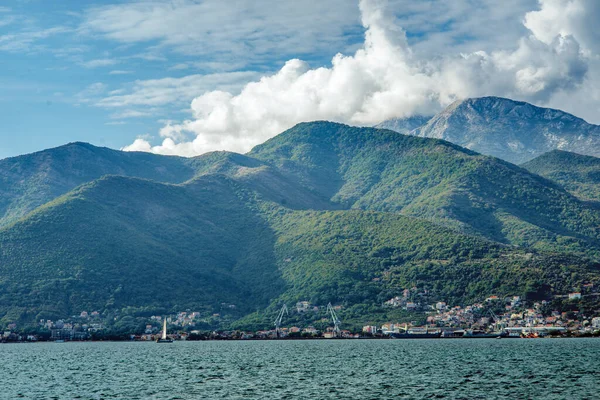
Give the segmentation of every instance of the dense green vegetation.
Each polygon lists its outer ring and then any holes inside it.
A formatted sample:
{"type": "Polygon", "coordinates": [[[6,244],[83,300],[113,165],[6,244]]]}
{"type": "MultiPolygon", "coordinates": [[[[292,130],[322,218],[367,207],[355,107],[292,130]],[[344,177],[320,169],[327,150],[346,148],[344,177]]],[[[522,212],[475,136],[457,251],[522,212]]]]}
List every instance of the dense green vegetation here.
{"type": "Polygon", "coordinates": [[[84,143],[73,143],[60,147],[31,154],[0,160],[0,227],[23,216],[35,208],[48,202],[80,185],[109,174],[138,177],[163,182],[179,183],[192,178],[195,172],[184,158],[159,156],[147,153],[130,153],[97,147],[84,143]]]}
{"type": "MultiPolygon", "coordinates": [[[[283,303],[292,304],[304,300],[322,306],[330,302],[344,305],[341,314],[346,324],[355,327],[368,322],[381,322],[396,318],[406,318],[411,315],[400,310],[380,307],[383,302],[401,294],[403,289],[416,288],[419,293],[427,291],[428,297],[414,300],[429,304],[441,298],[451,304],[470,304],[481,301],[491,295],[505,296],[518,295],[530,300],[549,299],[554,295],[571,291],[588,282],[600,282],[600,265],[566,255],[516,249],[473,236],[461,235],[449,229],[421,220],[396,214],[360,211],[306,212],[277,210],[268,214],[277,238],[275,250],[276,258],[288,290],[272,303],[274,308],[283,303]]],[[[254,315],[240,322],[241,326],[255,327],[269,323],[275,309],[263,319],[254,315]]],[[[328,316],[322,312],[309,314],[316,321],[328,316]]]]}
{"type": "Polygon", "coordinates": [[[598,210],[572,196],[561,187],[509,163],[490,157],[482,156],[444,141],[406,136],[391,131],[352,127],[324,122],[300,124],[255,148],[250,155],[276,166],[283,173],[295,177],[302,185],[329,198],[334,203],[347,208],[393,212],[428,219],[468,233],[478,234],[499,242],[542,249],[575,252],[589,256],[598,257],[600,246],[600,214],[598,210]]]}
{"type": "Polygon", "coordinates": [[[281,290],[282,284],[271,251],[275,238],[264,221],[249,210],[242,191],[226,177],[199,177],[185,185],[171,185],[125,177],[106,177],[86,185],[37,210],[27,218],[0,231],[0,315],[10,320],[53,318],[78,314],[83,310],[109,312],[133,306],[138,312],[180,311],[193,307],[195,311],[218,312],[222,308],[240,316],[260,305],[264,306],[270,298],[281,290]],[[235,309],[223,307],[234,303],[235,309]]]}
{"type": "MultiPolygon", "coordinates": [[[[61,318],[95,309],[106,319],[121,321],[113,329],[117,335],[134,326],[138,331],[145,317],[155,314],[191,310],[207,316],[206,327],[231,326],[259,328],[270,326],[278,306],[304,300],[323,306],[330,302],[342,306],[341,314],[346,324],[376,323],[390,319],[419,317],[400,310],[381,307],[381,303],[410,288],[428,294],[420,302],[443,300],[451,304],[475,303],[490,295],[518,295],[534,299],[563,294],[587,282],[600,283],[598,265],[600,254],[600,212],[591,204],[574,197],[560,185],[501,160],[483,156],[444,141],[407,136],[390,131],[320,122],[301,124],[255,148],[248,156],[219,151],[190,159],[113,151],[78,143],[20,158],[0,161],[0,172],[4,218],[0,230],[0,324],[61,318]],[[16,217],[43,203],[21,219],[16,217]]],[[[293,317],[318,325],[326,315],[319,312],[293,317]]]]}
{"type": "Polygon", "coordinates": [[[600,158],[562,151],[556,150],[543,155],[522,165],[523,167],[531,172],[542,176],[560,184],[567,190],[576,196],[583,200],[600,201],[600,158]]]}
{"type": "Polygon", "coordinates": [[[257,159],[243,155],[224,151],[222,152],[212,152],[190,159],[189,164],[196,170],[198,175],[223,174],[242,184],[247,188],[259,194],[266,200],[281,204],[289,208],[300,209],[328,209],[341,207],[330,202],[328,197],[299,185],[296,177],[284,174],[275,167],[257,159]]]}

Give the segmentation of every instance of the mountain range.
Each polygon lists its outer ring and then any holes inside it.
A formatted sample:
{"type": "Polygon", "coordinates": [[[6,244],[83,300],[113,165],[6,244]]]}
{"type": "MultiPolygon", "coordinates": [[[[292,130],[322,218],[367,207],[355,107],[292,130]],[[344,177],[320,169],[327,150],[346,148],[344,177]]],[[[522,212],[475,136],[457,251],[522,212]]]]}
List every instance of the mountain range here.
{"type": "Polygon", "coordinates": [[[444,110],[431,118],[423,117],[413,117],[405,119],[395,119],[383,122],[376,127],[421,137],[443,139],[483,154],[494,156],[516,164],[522,164],[552,150],[560,150],[578,153],[583,155],[600,156],[600,126],[594,125],[563,111],[535,106],[528,103],[497,97],[484,97],[455,101],[444,110]]]}
{"type": "Polygon", "coordinates": [[[95,309],[106,316],[135,316],[188,310],[220,315],[222,325],[264,327],[269,324],[278,305],[306,300],[320,306],[330,302],[343,306],[341,317],[357,324],[371,318],[386,320],[393,311],[382,309],[381,303],[411,287],[428,290],[432,297],[453,304],[480,301],[490,295],[520,295],[534,299],[551,299],[588,283],[600,283],[600,210],[596,202],[598,194],[597,158],[561,151],[548,153],[520,167],[443,140],[405,135],[386,129],[360,128],[329,122],[301,123],[245,153],[215,152],[188,158],[119,151],[77,143],[0,161],[0,323],[27,323],[41,319],[55,319],[95,309]]]}

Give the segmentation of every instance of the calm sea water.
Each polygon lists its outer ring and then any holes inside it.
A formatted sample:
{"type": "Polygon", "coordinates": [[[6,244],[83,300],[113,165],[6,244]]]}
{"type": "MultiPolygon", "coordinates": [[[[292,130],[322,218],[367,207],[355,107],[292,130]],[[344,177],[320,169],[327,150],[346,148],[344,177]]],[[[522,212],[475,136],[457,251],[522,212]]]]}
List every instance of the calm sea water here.
{"type": "Polygon", "coordinates": [[[491,399],[495,398],[528,399],[600,399],[600,339],[485,340],[481,339],[443,340],[365,340],[182,342],[170,344],[140,343],[51,343],[0,345],[0,398],[5,399],[262,399],[381,399],[402,398],[491,399]]]}

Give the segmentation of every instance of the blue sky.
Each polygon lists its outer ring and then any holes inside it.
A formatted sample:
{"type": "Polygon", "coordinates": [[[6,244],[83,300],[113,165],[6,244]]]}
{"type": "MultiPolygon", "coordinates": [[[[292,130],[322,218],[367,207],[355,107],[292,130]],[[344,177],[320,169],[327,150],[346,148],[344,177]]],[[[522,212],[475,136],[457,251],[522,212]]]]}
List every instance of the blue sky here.
{"type": "Polygon", "coordinates": [[[599,101],[588,101],[595,82],[597,57],[596,39],[582,14],[597,15],[594,2],[578,0],[587,13],[565,10],[554,0],[510,0],[500,9],[494,1],[477,1],[337,0],[303,2],[264,0],[83,1],[9,0],[0,5],[0,117],[2,121],[0,157],[8,157],[76,141],[86,141],[97,145],[170,154],[193,155],[216,149],[243,151],[299,121],[325,118],[365,126],[386,118],[433,113],[459,97],[496,94],[582,112],[585,117],[597,114],[599,101]],[[587,93],[580,88],[589,82],[587,93]]]}
{"type": "MultiPolygon", "coordinates": [[[[187,50],[179,49],[180,44],[161,44],[159,39],[149,37],[133,40],[106,38],[103,32],[85,27],[86,18],[92,18],[97,7],[107,8],[135,2],[99,2],[30,0],[4,2],[0,14],[0,85],[2,89],[0,115],[3,122],[0,157],[11,156],[63,144],[72,141],[87,141],[98,145],[119,148],[131,143],[136,136],[157,133],[165,120],[178,120],[187,117],[190,102],[197,93],[182,90],[180,96],[176,95],[154,105],[135,105],[131,107],[99,107],[94,104],[114,91],[128,91],[139,81],[220,73],[245,72],[239,77],[227,76],[200,84],[198,90],[221,88],[235,90],[255,76],[277,70],[291,56],[301,56],[315,65],[327,63],[335,53],[362,41],[362,31],[357,10],[349,15],[347,26],[342,27],[331,48],[310,43],[298,52],[292,48],[271,50],[259,55],[232,54],[227,48],[227,38],[222,39],[225,50],[211,49],[212,54],[193,49],[187,50]]],[[[240,40],[232,34],[231,41],[240,40]]]]}

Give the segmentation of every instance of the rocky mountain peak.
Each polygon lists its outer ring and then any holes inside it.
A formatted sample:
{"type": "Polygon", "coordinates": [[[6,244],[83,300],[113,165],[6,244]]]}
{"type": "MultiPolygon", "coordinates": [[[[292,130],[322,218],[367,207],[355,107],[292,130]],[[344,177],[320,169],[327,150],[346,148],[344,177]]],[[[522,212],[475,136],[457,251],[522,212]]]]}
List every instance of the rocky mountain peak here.
{"type": "Polygon", "coordinates": [[[587,155],[600,156],[600,126],[589,124],[584,120],[561,110],[539,107],[525,102],[497,97],[481,97],[456,101],[423,125],[409,132],[395,129],[390,124],[389,128],[402,133],[408,133],[416,136],[443,139],[486,155],[491,155],[518,164],[528,161],[546,152],[558,149],[587,155]]]}

